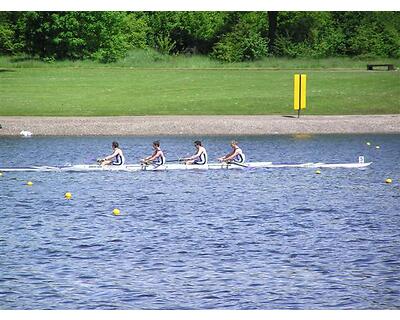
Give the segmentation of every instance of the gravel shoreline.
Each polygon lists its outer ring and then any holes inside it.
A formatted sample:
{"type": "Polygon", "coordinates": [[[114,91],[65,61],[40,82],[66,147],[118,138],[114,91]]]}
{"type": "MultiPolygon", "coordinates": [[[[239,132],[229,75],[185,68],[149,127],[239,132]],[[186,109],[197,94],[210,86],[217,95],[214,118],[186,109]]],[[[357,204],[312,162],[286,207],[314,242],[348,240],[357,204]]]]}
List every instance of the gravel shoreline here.
{"type": "Polygon", "coordinates": [[[0,136],[19,136],[22,130],[30,131],[33,135],[48,136],[75,136],[108,135],[123,136],[127,135],[140,136],[190,135],[194,136],[217,135],[259,135],[282,134],[311,134],[366,133],[400,133],[400,114],[393,115],[366,115],[332,116],[301,116],[300,118],[289,116],[247,116],[243,115],[235,116],[226,115],[222,116],[126,116],[104,117],[60,117],[0,116],[0,136]]]}

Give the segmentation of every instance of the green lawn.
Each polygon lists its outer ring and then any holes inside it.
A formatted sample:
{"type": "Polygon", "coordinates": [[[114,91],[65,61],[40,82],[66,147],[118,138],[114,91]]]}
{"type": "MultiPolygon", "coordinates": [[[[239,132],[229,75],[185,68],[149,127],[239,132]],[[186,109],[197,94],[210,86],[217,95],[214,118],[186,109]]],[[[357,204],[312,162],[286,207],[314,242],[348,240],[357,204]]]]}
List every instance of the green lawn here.
{"type": "MultiPolygon", "coordinates": [[[[284,115],[293,113],[293,74],[302,70],[274,70],[241,69],[229,70],[220,68],[215,70],[197,69],[138,69],[126,67],[109,67],[82,67],[78,68],[64,67],[9,68],[0,70],[0,115],[67,116],[143,115],[169,115],[278,114],[284,115]]],[[[303,70],[308,75],[307,106],[306,114],[381,114],[400,113],[400,72],[352,70],[331,71],[330,70],[303,70]]]]}

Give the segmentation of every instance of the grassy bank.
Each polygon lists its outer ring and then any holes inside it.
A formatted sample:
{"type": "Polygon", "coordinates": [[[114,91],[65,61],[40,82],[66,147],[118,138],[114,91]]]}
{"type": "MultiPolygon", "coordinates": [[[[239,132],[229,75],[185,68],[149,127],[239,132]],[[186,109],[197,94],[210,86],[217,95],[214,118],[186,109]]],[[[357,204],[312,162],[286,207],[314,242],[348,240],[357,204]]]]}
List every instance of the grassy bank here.
{"type": "Polygon", "coordinates": [[[222,63],[206,56],[194,55],[190,56],[180,55],[163,55],[153,50],[133,50],[128,53],[127,57],[115,63],[103,64],[93,61],[88,60],[84,61],[68,61],[46,62],[26,56],[17,56],[13,57],[7,56],[0,56],[0,68],[63,68],[67,67],[84,68],[109,68],[122,67],[145,68],[219,68],[223,69],[228,68],[263,68],[286,69],[324,69],[341,68],[366,70],[366,64],[371,63],[377,64],[384,63],[390,63],[400,67],[400,59],[396,59],[357,57],[353,58],[345,57],[338,57],[318,59],[302,58],[291,59],[289,58],[265,58],[261,60],[251,62],[231,63],[222,63]]]}
{"type": "MultiPolygon", "coordinates": [[[[389,72],[367,72],[364,67],[356,71],[354,63],[347,69],[348,59],[323,60],[324,67],[317,68],[318,60],[278,60],[281,70],[255,69],[240,69],[248,65],[243,64],[227,65],[238,69],[228,69],[207,64],[204,57],[183,58],[179,57],[167,57],[176,60],[176,64],[154,64],[151,69],[145,69],[144,58],[140,58],[142,68],[132,67],[133,62],[120,62],[120,64],[104,65],[88,61],[78,62],[60,62],[49,64],[34,60],[25,60],[18,62],[26,65],[12,65],[11,58],[1,57],[0,62],[0,115],[62,116],[143,115],[212,115],[235,114],[293,114],[293,73],[303,72],[308,75],[307,93],[308,103],[306,114],[388,114],[400,112],[400,75],[399,71],[389,72]],[[338,66],[345,69],[335,70],[326,70],[338,66]]],[[[249,67],[267,67],[254,64],[249,67]]]]}

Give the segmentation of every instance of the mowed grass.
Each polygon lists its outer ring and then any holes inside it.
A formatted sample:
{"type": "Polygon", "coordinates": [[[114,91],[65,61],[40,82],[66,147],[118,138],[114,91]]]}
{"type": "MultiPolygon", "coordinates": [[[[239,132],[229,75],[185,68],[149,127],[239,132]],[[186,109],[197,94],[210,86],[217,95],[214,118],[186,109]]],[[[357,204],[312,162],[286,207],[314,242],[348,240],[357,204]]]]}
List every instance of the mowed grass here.
{"type": "Polygon", "coordinates": [[[400,112],[400,72],[352,70],[331,71],[327,70],[278,70],[244,69],[143,69],[110,67],[82,68],[60,67],[50,68],[12,68],[0,70],[0,116],[18,115],[23,116],[104,116],[127,115],[250,115],[273,114],[284,115],[293,114],[293,74],[302,72],[308,75],[307,89],[307,109],[304,114],[324,115],[343,114],[391,114],[400,112]]]}

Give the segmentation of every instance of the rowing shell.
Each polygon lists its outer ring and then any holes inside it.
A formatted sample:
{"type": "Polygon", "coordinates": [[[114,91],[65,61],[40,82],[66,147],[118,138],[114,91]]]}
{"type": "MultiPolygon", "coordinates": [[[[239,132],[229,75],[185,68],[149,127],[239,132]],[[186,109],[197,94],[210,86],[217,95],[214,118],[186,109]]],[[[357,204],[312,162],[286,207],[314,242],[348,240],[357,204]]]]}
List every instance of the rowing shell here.
{"type": "Polygon", "coordinates": [[[358,168],[358,169],[367,167],[373,162],[363,163],[365,162],[351,163],[315,163],[289,164],[275,164],[271,162],[253,162],[245,164],[210,163],[206,165],[190,165],[175,163],[167,164],[160,166],[148,165],[130,164],[118,166],[101,166],[96,164],[92,165],[83,165],[57,166],[40,166],[18,167],[0,168],[0,172],[63,172],[75,172],[98,171],[126,171],[130,172],[139,171],[158,171],[181,170],[205,170],[228,169],[241,169],[274,168],[358,168]]]}

